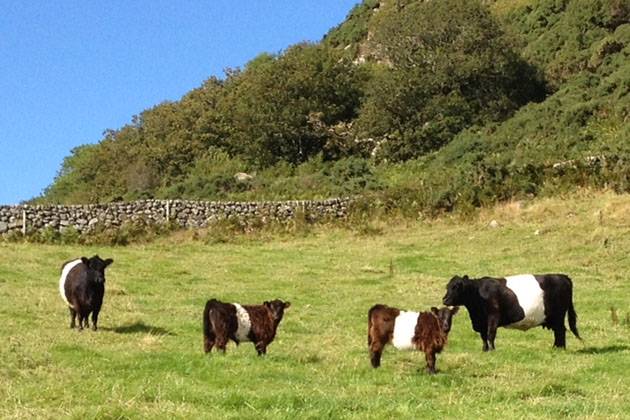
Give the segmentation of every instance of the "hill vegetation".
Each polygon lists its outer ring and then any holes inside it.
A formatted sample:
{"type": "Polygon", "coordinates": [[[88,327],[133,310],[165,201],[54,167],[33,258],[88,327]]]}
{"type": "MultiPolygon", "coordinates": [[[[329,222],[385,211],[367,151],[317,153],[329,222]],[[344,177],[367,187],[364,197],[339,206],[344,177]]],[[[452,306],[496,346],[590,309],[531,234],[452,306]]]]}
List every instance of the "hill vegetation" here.
{"type": "Polygon", "coordinates": [[[223,78],[211,78],[178,101],[163,103],[140,113],[122,128],[107,131],[99,143],[76,148],[65,160],[56,179],[34,203],[87,203],[136,198],[241,199],[301,199],[363,193],[385,208],[398,208],[411,215],[477,207],[511,198],[563,192],[582,185],[630,192],[630,4],[627,0],[415,1],[409,0],[365,1],[351,11],[347,20],[329,32],[320,43],[295,45],[278,54],[261,54],[241,69],[228,70],[223,78]],[[234,178],[241,171],[252,176],[234,178]]]}

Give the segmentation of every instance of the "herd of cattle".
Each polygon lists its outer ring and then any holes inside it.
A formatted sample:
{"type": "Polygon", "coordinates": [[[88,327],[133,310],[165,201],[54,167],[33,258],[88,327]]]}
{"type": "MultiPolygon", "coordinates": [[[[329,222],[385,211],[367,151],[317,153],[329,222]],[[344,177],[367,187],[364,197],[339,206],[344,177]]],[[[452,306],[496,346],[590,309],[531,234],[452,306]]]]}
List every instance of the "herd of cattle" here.
{"type": "MultiPolygon", "coordinates": [[[[386,344],[391,344],[399,350],[419,350],[425,352],[427,371],[431,374],[435,373],[436,354],[441,352],[446,344],[453,316],[458,312],[459,306],[466,307],[472,323],[473,330],[480,334],[483,344],[483,351],[494,350],[497,326],[525,330],[538,326],[554,330],[554,347],[566,348],[566,330],[564,320],[567,313],[570,331],[580,340],[576,324],[577,318],[572,299],[572,281],[568,276],[561,274],[534,275],[528,274],[500,278],[485,277],[478,279],[454,276],[447,285],[442,308],[433,307],[428,312],[412,312],[380,304],[375,305],[368,311],[368,343],[371,365],[376,368],[380,366],[381,355],[386,344]]],[[[212,298],[206,303],[203,313],[203,328],[204,350],[207,354],[214,347],[224,352],[229,339],[237,343],[248,341],[253,343],[259,355],[265,354],[267,347],[275,337],[277,329],[290,302],[278,300],[266,301],[261,305],[242,305],[235,303],[224,303],[212,298]]],[[[92,329],[97,330],[98,317],[104,297],[105,270],[113,261],[96,255],[91,258],[84,257],[67,262],[62,265],[59,287],[61,296],[69,307],[71,321],[70,328],[75,328],[77,315],[79,331],[89,326],[88,315],[92,315],[92,329]]]]}

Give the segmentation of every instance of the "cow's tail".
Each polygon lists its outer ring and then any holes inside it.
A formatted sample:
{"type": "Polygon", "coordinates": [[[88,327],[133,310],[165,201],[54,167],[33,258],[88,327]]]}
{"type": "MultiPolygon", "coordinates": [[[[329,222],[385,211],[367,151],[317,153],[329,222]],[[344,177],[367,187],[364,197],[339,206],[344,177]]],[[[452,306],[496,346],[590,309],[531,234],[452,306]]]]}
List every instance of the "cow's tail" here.
{"type": "Polygon", "coordinates": [[[372,333],[371,335],[372,327],[372,315],[373,311],[377,308],[377,304],[368,311],[368,325],[367,342],[368,346],[370,346],[372,342],[372,333]]]}
{"type": "Polygon", "coordinates": [[[577,315],[574,308],[573,301],[573,296],[572,289],[573,289],[571,280],[569,277],[569,283],[570,289],[569,287],[570,294],[569,292],[568,311],[568,319],[569,327],[574,336],[581,340],[582,340],[579,334],[577,327],[577,315]]]}
{"type": "Polygon", "coordinates": [[[383,305],[377,304],[370,308],[368,312],[368,346],[370,346],[372,342],[372,329],[373,323],[372,319],[373,315],[373,312],[384,307],[383,305]]]}
{"type": "Polygon", "coordinates": [[[212,304],[212,300],[208,300],[205,306],[203,313],[203,331],[204,337],[209,337],[210,335],[210,323],[209,314],[211,307],[212,304]]]}
{"type": "Polygon", "coordinates": [[[568,320],[570,329],[575,336],[579,339],[582,340],[578,332],[577,325],[577,315],[574,308],[572,300],[569,302],[568,315],[568,320]]]}
{"type": "Polygon", "coordinates": [[[368,346],[370,346],[372,341],[371,334],[372,325],[371,314],[371,309],[368,313],[368,325],[367,342],[368,346]]]}

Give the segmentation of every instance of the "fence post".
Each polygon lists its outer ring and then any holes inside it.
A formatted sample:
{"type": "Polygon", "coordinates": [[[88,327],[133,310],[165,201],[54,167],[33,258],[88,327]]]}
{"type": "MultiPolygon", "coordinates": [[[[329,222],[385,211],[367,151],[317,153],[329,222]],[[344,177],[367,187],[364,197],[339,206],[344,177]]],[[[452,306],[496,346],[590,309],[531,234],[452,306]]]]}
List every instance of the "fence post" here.
{"type": "Polygon", "coordinates": [[[166,220],[167,224],[170,218],[170,200],[166,200],[166,220]]]}
{"type": "Polygon", "coordinates": [[[26,210],[23,206],[22,213],[22,233],[25,237],[26,233],[26,210]]]}

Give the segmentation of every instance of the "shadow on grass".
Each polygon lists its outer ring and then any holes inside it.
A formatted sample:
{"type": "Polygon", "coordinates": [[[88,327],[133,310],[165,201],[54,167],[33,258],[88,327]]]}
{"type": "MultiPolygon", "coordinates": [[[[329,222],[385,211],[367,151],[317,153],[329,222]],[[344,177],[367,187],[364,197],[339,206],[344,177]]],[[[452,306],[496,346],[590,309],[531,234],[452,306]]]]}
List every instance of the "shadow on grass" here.
{"type": "Polygon", "coordinates": [[[626,350],[630,350],[630,346],[624,345],[610,345],[612,346],[596,347],[588,347],[578,350],[577,349],[577,353],[586,354],[601,354],[614,353],[621,352],[626,350]]]}
{"type": "Polygon", "coordinates": [[[164,335],[173,336],[177,334],[163,328],[144,324],[143,322],[136,322],[131,324],[119,326],[114,328],[102,328],[108,331],[112,331],[119,334],[128,334],[147,333],[151,335],[164,335]]]}

